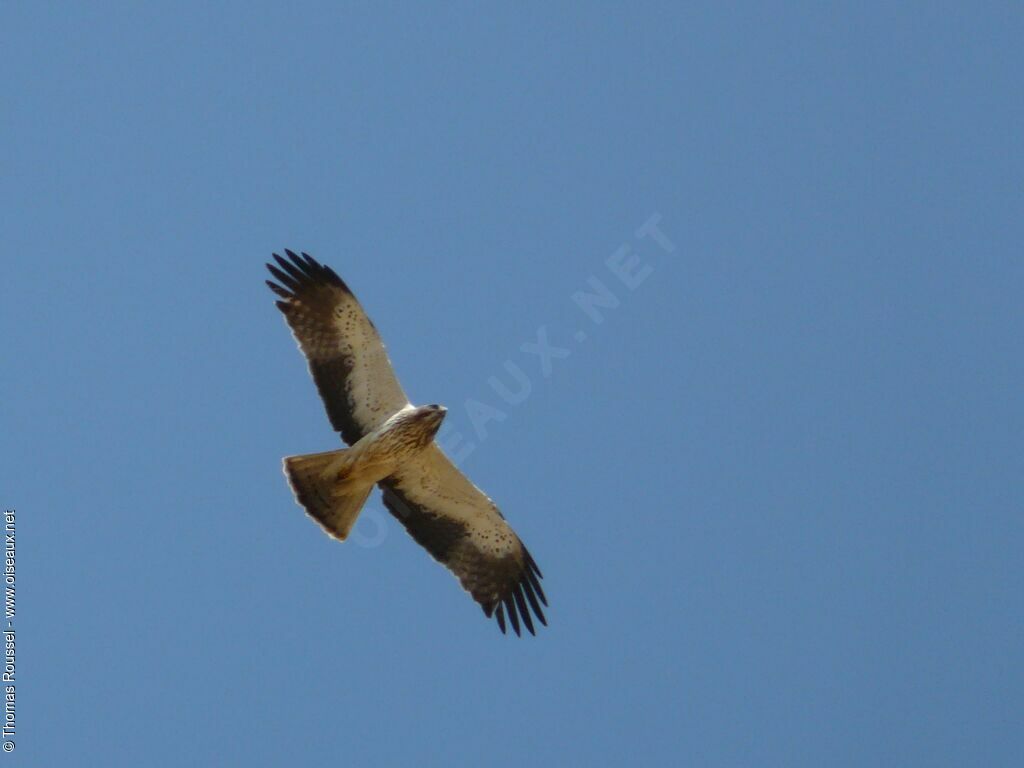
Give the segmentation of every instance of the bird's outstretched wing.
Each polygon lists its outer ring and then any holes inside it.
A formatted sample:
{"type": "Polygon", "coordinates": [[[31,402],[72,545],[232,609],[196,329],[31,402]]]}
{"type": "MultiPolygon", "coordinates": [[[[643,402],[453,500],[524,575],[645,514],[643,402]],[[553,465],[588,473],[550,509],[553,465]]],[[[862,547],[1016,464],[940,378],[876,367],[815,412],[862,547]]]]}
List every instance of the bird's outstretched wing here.
{"type": "Polygon", "coordinates": [[[488,617],[495,616],[502,632],[506,632],[506,614],[516,634],[520,634],[520,622],[533,634],[534,626],[531,614],[547,625],[540,605],[548,605],[540,584],[541,572],[525,547],[490,499],[456,468],[435,443],[407,463],[397,472],[379,483],[386,507],[405,527],[413,538],[437,560],[453,572],[464,587],[481,606],[488,617]]]}
{"type": "Polygon", "coordinates": [[[305,253],[298,255],[286,249],[288,260],[273,254],[278,266],[266,265],[278,282],[266,281],[269,286],[281,299],[277,303],[309,363],[309,368],[333,427],[350,446],[385,422],[389,417],[409,404],[393,370],[385,348],[376,329],[348,287],[332,269],[319,263],[305,253]]]}

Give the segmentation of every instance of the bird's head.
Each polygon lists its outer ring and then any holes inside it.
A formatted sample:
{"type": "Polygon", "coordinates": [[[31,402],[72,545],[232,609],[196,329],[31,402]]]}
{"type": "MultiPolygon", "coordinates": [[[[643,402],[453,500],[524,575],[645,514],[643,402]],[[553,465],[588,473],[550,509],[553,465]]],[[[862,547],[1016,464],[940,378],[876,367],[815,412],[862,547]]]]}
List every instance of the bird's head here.
{"type": "Polygon", "coordinates": [[[447,412],[447,407],[437,404],[432,404],[423,407],[427,418],[436,419],[440,423],[444,418],[447,412]]]}
{"type": "Polygon", "coordinates": [[[431,428],[434,434],[438,430],[448,410],[443,405],[436,404],[417,407],[417,419],[422,421],[431,428]]]}

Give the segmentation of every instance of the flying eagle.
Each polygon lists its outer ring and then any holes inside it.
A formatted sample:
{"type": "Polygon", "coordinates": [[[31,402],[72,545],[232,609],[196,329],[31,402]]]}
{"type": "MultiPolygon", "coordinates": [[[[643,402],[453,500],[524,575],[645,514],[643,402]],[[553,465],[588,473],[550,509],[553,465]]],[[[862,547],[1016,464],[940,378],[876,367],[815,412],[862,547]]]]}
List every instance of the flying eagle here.
{"type": "Polygon", "coordinates": [[[381,488],[384,505],[416,541],[455,575],[488,617],[494,616],[503,634],[506,630],[506,616],[518,636],[521,623],[534,635],[533,615],[546,626],[541,604],[548,605],[540,583],[541,572],[528,551],[491,500],[452,463],[433,440],[447,411],[442,405],[412,406],[398,381],[377,330],[347,285],[333,270],[304,253],[298,255],[286,249],[287,260],[273,253],[277,266],[266,264],[277,282],[265,281],[281,300],[276,302],[306,359],[330,421],[350,448],[284,458],[284,472],[299,504],[331,537],[345,541],[375,483],[381,488]]]}

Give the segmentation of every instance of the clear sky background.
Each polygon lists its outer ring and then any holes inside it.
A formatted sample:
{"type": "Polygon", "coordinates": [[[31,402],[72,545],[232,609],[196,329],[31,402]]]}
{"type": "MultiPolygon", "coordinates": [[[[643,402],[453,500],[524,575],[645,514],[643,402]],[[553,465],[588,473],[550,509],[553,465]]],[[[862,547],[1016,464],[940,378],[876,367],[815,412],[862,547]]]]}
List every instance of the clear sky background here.
{"type": "Polygon", "coordinates": [[[17,510],[17,749],[1,765],[377,765],[1014,766],[1024,764],[1022,360],[1022,13],[1008,4],[727,7],[719,3],[604,6],[394,5],[103,2],[4,6],[1,220],[3,255],[2,503],[17,510]],[[301,357],[264,284],[264,260],[286,246],[311,252],[347,279],[380,329],[412,400],[449,405],[447,439],[470,451],[461,465],[498,503],[545,570],[550,626],[535,638],[506,637],[372,498],[352,542],[333,543],[296,507],[279,468],[281,456],[337,447],[301,357]],[[615,299],[596,322],[572,298],[596,279],[615,299]],[[490,382],[518,389],[506,361],[529,380],[529,393],[510,405],[490,382]],[[546,371],[533,353],[540,329],[562,353],[546,371]],[[654,215],[665,240],[636,234],[654,215]],[[641,280],[630,289],[608,262],[641,280]]]}

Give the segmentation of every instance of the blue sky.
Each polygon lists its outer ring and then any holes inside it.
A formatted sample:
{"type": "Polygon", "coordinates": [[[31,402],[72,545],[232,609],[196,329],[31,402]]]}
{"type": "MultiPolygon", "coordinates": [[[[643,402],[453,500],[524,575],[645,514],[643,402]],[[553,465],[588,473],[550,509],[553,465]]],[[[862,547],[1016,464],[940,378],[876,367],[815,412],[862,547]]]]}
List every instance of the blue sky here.
{"type": "Polygon", "coordinates": [[[1002,5],[862,4],[557,6],[254,4],[18,4],[4,9],[1,218],[4,235],[2,495],[18,513],[18,730],[12,762],[27,765],[687,765],[704,766],[1021,765],[1024,675],[1022,432],[1022,11],[1002,5]],[[296,508],[279,469],[281,456],[337,446],[300,356],[264,284],[264,260],[285,247],[309,251],[345,277],[379,326],[412,400],[449,405],[447,440],[462,440],[464,470],[497,501],[545,571],[550,627],[535,638],[505,637],[372,499],[351,543],[332,543],[296,508]],[[610,292],[597,323],[573,295],[598,289],[610,292]],[[499,392],[514,385],[521,370],[530,392],[511,404],[499,392]],[[546,362],[531,350],[541,333],[561,353],[546,362]]]}

